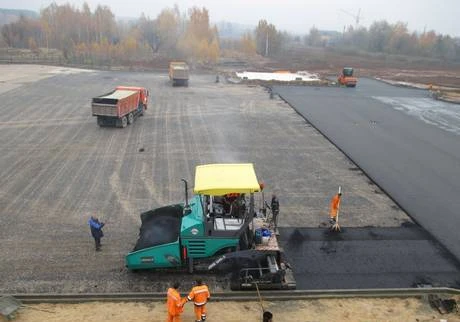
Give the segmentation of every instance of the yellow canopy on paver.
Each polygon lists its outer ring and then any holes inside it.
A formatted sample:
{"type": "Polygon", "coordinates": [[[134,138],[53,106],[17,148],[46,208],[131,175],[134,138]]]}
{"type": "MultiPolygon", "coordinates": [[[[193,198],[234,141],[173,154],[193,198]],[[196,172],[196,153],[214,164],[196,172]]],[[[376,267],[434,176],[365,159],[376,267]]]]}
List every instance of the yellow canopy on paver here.
{"type": "Polygon", "coordinates": [[[251,193],[260,191],[260,186],[255,173],[253,163],[247,163],[245,164],[212,164],[196,166],[194,192],[197,194],[211,195],[220,196],[231,193],[251,193]]]}

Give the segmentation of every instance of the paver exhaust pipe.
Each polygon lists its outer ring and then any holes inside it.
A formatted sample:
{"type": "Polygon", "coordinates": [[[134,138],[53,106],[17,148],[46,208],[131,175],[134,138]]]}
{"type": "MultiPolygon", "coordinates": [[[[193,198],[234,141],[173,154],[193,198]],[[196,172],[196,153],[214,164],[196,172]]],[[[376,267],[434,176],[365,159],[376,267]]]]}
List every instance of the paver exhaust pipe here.
{"type": "Polygon", "coordinates": [[[184,179],[183,178],[181,179],[184,183],[185,195],[185,204],[183,212],[184,216],[189,214],[191,213],[191,209],[188,202],[188,182],[184,179]]]}

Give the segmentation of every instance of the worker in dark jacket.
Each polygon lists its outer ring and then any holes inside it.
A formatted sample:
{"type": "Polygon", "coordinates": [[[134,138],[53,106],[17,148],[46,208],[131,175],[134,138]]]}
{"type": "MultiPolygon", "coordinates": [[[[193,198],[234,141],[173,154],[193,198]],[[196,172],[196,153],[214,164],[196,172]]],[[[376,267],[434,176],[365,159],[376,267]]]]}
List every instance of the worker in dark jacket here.
{"type": "Polygon", "coordinates": [[[100,222],[98,218],[91,216],[91,217],[88,222],[89,225],[91,230],[91,234],[95,241],[95,247],[96,251],[100,251],[101,249],[101,238],[103,237],[103,233],[102,228],[106,225],[102,222],[100,222]]]}
{"type": "Polygon", "coordinates": [[[275,231],[276,233],[278,221],[279,207],[279,201],[275,193],[272,196],[271,203],[270,207],[272,212],[273,218],[273,222],[275,231]]]}

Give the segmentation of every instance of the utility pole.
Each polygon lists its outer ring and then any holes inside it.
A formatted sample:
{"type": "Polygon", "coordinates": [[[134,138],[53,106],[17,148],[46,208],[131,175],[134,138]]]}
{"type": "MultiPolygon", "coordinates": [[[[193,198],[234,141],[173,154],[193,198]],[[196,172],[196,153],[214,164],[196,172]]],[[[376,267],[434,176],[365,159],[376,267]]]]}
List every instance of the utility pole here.
{"type": "Polygon", "coordinates": [[[266,36],[266,40],[265,53],[265,57],[268,57],[269,39],[268,41],[268,32],[267,30],[266,36]]]}

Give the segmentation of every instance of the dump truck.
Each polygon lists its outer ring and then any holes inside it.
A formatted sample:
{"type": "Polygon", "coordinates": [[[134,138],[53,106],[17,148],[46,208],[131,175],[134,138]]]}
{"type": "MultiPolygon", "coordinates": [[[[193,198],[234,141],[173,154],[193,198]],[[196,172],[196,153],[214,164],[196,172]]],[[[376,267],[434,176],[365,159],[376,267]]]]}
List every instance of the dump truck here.
{"type": "Polygon", "coordinates": [[[252,164],[248,163],[238,164],[212,164],[196,166],[195,176],[194,196],[188,200],[188,182],[182,179],[185,185],[185,202],[158,208],[141,214],[141,225],[138,240],[133,250],[126,255],[125,260],[127,269],[134,271],[149,269],[185,270],[191,273],[195,271],[231,275],[231,289],[255,288],[256,282],[259,288],[280,289],[291,289],[296,287],[291,268],[285,261],[275,233],[274,227],[265,216],[255,216],[255,203],[254,194],[261,191],[261,186],[258,181],[252,164]]]}
{"type": "Polygon", "coordinates": [[[338,83],[339,85],[343,85],[347,87],[356,87],[357,83],[357,78],[353,76],[353,68],[349,67],[345,67],[342,71],[338,78],[338,83]]]}
{"type": "Polygon", "coordinates": [[[142,116],[148,105],[149,91],[143,87],[119,86],[112,91],[106,94],[96,97],[92,99],[92,115],[97,117],[97,124],[100,126],[114,126],[123,128],[130,124],[132,124],[137,116],[142,116]]]}
{"type": "Polygon", "coordinates": [[[189,76],[189,68],[186,62],[170,62],[169,69],[169,78],[172,84],[172,86],[188,86],[189,76]]]}

